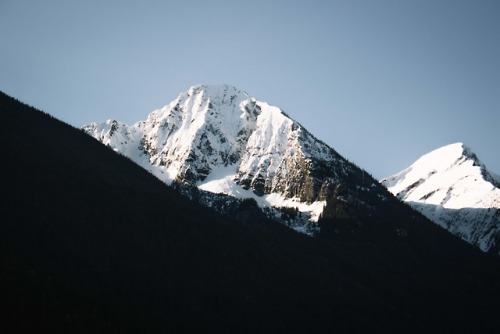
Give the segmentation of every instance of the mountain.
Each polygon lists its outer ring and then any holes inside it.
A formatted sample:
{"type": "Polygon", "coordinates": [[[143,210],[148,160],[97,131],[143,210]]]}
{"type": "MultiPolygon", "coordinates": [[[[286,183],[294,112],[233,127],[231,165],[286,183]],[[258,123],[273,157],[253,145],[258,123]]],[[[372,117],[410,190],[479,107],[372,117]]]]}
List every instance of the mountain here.
{"type": "Polygon", "coordinates": [[[400,199],[406,202],[439,225],[484,251],[500,255],[500,183],[497,176],[489,171],[472,150],[462,143],[455,143],[435,150],[421,157],[409,167],[402,171],[381,181],[381,183],[400,199]]]}
{"type": "Polygon", "coordinates": [[[252,200],[244,201],[238,212],[249,219],[235,220],[190,201],[127,158],[100,144],[81,131],[0,93],[0,110],[5,127],[0,132],[2,144],[2,207],[0,211],[0,289],[1,327],[4,332],[263,332],[358,332],[495,333],[498,329],[500,266],[497,259],[483,253],[445,231],[393,197],[363,197],[370,205],[377,205],[378,210],[357,210],[363,189],[340,186],[327,201],[320,233],[314,239],[255,214],[252,200]]]}
{"type": "MultiPolygon", "coordinates": [[[[238,198],[252,198],[263,208],[293,207],[305,217],[305,221],[317,222],[328,198],[334,194],[339,184],[348,179],[355,180],[352,185],[370,192],[379,188],[378,183],[313,135],[278,108],[257,100],[237,88],[226,85],[213,86],[198,85],[190,88],[164,107],[152,112],[145,121],[140,121],[130,126],[114,120],[93,123],[83,127],[84,131],[116,151],[130,158],[168,184],[177,184],[195,187],[203,191],[226,194],[238,198]]],[[[304,223],[291,226],[300,231],[311,231],[304,228],[304,223]]]]}

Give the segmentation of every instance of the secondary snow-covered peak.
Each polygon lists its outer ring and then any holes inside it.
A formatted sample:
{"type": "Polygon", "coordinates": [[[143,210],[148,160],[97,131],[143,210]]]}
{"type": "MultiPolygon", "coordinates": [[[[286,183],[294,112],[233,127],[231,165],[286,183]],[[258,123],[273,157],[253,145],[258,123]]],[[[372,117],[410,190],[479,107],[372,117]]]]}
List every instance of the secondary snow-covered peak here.
{"type": "Polygon", "coordinates": [[[476,188],[480,183],[484,187],[491,188],[495,188],[490,175],[483,164],[479,160],[472,150],[462,143],[456,143],[442,147],[422,156],[409,167],[399,173],[385,179],[381,181],[387,188],[401,199],[408,201],[421,202],[429,203],[439,205],[443,204],[443,198],[437,194],[456,188],[456,184],[463,184],[464,186],[476,188]]]}
{"type": "Polygon", "coordinates": [[[448,170],[454,165],[463,163],[466,161],[471,161],[474,166],[483,166],[473,151],[461,141],[456,143],[450,144],[437,149],[423,156],[415,162],[412,166],[416,168],[426,169],[433,168],[433,171],[440,172],[448,170]]]}
{"type": "Polygon", "coordinates": [[[381,181],[384,186],[400,199],[408,203],[435,222],[485,251],[495,249],[497,241],[500,237],[500,188],[492,175],[480,161],[472,150],[462,143],[456,143],[442,147],[423,156],[405,170],[381,181]]]}
{"type": "Polygon", "coordinates": [[[410,186],[413,188],[425,181],[436,180],[436,182],[443,182],[442,175],[446,175],[446,183],[453,182],[465,177],[473,177],[483,179],[494,184],[493,178],[471,149],[463,143],[459,142],[453,144],[447,145],[432,151],[424,155],[414,162],[411,166],[400,172],[383,180],[382,183],[393,192],[397,194],[403,199],[408,193],[399,193],[410,186]]]}
{"type": "Polygon", "coordinates": [[[441,147],[430,152],[424,155],[414,162],[406,171],[412,171],[416,172],[423,171],[444,171],[454,165],[457,161],[465,156],[465,151],[469,149],[464,146],[464,144],[459,142],[441,147]]]}

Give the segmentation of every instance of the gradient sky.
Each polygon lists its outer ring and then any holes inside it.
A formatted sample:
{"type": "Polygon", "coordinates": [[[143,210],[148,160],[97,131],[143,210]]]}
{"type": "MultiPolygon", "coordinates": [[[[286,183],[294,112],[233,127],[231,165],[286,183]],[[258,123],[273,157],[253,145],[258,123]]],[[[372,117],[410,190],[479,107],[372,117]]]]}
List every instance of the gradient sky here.
{"type": "Polygon", "coordinates": [[[167,104],[195,83],[235,85],[258,99],[280,107],[293,118],[348,159],[378,178],[388,176],[405,168],[421,155],[441,146],[460,141],[470,146],[492,172],[500,173],[500,0],[454,0],[276,1],[140,1],[0,0],[0,90],[77,127],[96,120],[116,119],[129,124],[145,119],[150,112],[167,104]]]}

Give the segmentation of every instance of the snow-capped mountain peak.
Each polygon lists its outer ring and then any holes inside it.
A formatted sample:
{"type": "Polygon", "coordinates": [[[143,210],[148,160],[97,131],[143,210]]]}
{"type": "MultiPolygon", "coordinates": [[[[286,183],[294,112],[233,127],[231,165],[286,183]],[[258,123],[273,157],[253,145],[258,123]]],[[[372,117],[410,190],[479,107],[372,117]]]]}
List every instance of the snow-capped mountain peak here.
{"type": "Polygon", "coordinates": [[[170,181],[175,180],[194,182],[205,179],[214,166],[233,164],[239,159],[259,115],[260,111],[255,100],[251,98],[245,93],[227,85],[217,86],[198,85],[192,87],[168,105],[151,113],[144,124],[142,143],[144,150],[150,157],[150,163],[155,166],[165,166],[170,181]],[[196,159],[196,164],[192,163],[196,159]]]}
{"type": "Polygon", "coordinates": [[[462,238],[486,251],[500,247],[499,243],[500,239],[500,189],[494,175],[488,171],[472,150],[462,143],[455,143],[435,150],[421,157],[409,167],[402,171],[381,181],[397,197],[413,206],[429,218],[462,238]]]}
{"type": "Polygon", "coordinates": [[[130,126],[115,121],[97,122],[83,127],[84,131],[119,152],[129,157],[167,183],[184,184],[215,193],[222,193],[240,198],[252,197],[262,206],[284,206],[297,208],[309,215],[312,220],[317,220],[327,197],[341,178],[359,172],[358,168],[349,163],[331,148],[316,138],[279,108],[255,99],[237,88],[227,85],[197,85],[191,87],[166,106],[150,113],[146,120],[130,126]]]}

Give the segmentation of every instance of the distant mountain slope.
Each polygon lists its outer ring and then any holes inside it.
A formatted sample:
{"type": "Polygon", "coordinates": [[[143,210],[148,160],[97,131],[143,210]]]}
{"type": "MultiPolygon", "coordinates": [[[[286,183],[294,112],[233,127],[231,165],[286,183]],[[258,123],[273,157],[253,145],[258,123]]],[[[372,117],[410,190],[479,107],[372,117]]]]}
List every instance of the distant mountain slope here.
{"type": "Polygon", "coordinates": [[[435,150],[423,156],[405,170],[381,181],[391,192],[441,226],[484,251],[500,255],[500,192],[499,183],[493,174],[487,170],[470,148],[461,143],[456,143],[435,150]]]}
{"type": "MultiPolygon", "coordinates": [[[[337,332],[494,333],[498,328],[500,263],[439,228],[391,197],[382,209],[403,229],[379,229],[384,224],[360,217],[353,221],[344,221],[341,203],[350,200],[351,192],[363,189],[337,189],[337,202],[327,203],[329,220],[324,222],[331,232],[310,238],[277,224],[263,222],[259,217],[239,223],[187,200],[129,160],[98,143],[82,132],[0,93],[0,110],[5,127],[0,132],[3,150],[2,163],[2,205],[0,213],[0,285],[1,327],[4,332],[253,332],[337,332]]],[[[254,213],[252,201],[246,201],[240,213],[250,218],[254,213]]]]}

